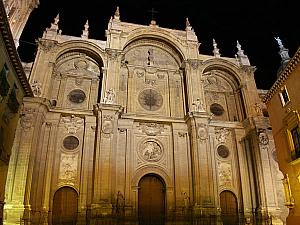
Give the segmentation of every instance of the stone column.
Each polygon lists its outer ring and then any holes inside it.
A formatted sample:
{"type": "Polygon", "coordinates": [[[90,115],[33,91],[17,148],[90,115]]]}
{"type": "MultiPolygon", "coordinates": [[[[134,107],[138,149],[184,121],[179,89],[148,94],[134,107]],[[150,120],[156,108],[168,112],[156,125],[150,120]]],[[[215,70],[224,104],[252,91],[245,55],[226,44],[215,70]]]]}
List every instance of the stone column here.
{"type": "Polygon", "coordinates": [[[30,200],[31,187],[32,181],[33,169],[36,153],[36,149],[41,129],[46,106],[42,104],[44,100],[38,98],[30,102],[26,102],[24,98],[24,107],[22,116],[20,120],[20,126],[17,128],[21,130],[20,139],[20,144],[13,149],[15,161],[10,164],[9,169],[11,172],[9,173],[10,177],[7,183],[8,191],[12,192],[7,194],[8,198],[7,204],[5,208],[6,220],[6,224],[19,224],[21,220],[26,224],[30,223],[30,209],[31,211],[30,200]]]}
{"type": "Polygon", "coordinates": [[[77,225],[85,225],[87,220],[86,219],[87,210],[91,203],[92,191],[93,173],[92,169],[91,164],[94,154],[95,135],[96,127],[96,118],[93,116],[85,116],[85,120],[84,143],[82,155],[81,166],[80,189],[79,201],[78,208],[78,216],[77,225]]]}
{"type": "Polygon", "coordinates": [[[119,115],[122,111],[122,107],[118,105],[110,104],[105,104],[99,103],[95,110],[97,114],[98,126],[96,139],[97,143],[95,154],[94,181],[94,190],[92,208],[92,217],[112,215],[112,195],[113,197],[112,188],[112,173],[113,161],[112,157],[113,155],[113,151],[116,151],[117,135],[117,123],[119,115]]]}

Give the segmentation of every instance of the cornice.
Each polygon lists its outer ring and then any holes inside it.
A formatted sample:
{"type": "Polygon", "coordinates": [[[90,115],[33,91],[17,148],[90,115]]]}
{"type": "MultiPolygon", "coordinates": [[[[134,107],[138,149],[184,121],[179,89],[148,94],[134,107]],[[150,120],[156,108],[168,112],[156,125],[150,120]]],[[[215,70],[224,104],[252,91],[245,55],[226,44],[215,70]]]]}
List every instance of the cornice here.
{"type": "Polygon", "coordinates": [[[263,100],[264,103],[268,103],[275,94],[282,86],[293,71],[299,63],[300,61],[300,46],[297,51],[293,57],[288,63],[280,74],[275,82],[266,95],[263,100]]]}
{"type": "Polygon", "coordinates": [[[25,94],[25,96],[32,97],[33,97],[33,94],[30,86],[27,79],[26,75],[24,71],[17,51],[15,45],[7,18],[5,10],[3,3],[3,1],[0,1],[0,31],[8,56],[18,78],[21,84],[25,94]]]}

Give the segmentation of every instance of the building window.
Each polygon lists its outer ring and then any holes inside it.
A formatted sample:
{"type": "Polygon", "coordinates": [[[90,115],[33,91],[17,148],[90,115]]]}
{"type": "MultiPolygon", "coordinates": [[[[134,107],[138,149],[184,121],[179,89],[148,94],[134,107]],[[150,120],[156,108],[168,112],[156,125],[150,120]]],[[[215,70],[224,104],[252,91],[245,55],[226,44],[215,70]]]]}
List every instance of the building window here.
{"type": "Polygon", "coordinates": [[[10,87],[9,84],[7,80],[7,75],[8,77],[9,70],[6,64],[5,63],[0,73],[0,95],[3,97],[7,96],[8,92],[10,87]]]}
{"type": "Polygon", "coordinates": [[[284,106],[290,101],[289,96],[287,91],[286,86],[281,90],[280,95],[281,101],[283,106],[284,106]]]}
{"type": "Polygon", "coordinates": [[[294,149],[293,147],[292,151],[292,159],[294,160],[300,158],[300,133],[299,126],[294,127],[296,128],[291,129],[291,135],[294,149]]]}

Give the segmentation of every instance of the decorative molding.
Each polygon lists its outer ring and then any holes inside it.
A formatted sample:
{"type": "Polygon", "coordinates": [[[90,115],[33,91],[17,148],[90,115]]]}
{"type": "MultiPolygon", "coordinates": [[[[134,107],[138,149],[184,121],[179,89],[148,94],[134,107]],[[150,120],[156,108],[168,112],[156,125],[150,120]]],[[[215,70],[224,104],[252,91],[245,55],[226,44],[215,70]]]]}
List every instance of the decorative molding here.
{"type": "Polygon", "coordinates": [[[225,143],[228,136],[229,136],[230,132],[231,131],[227,128],[215,128],[215,132],[216,138],[219,143],[225,143]]]}
{"type": "Polygon", "coordinates": [[[41,39],[39,39],[38,44],[39,48],[46,52],[48,52],[55,49],[58,45],[58,42],[53,40],[41,39]]]}
{"type": "Polygon", "coordinates": [[[77,117],[73,115],[65,117],[63,117],[61,119],[61,123],[63,123],[65,127],[66,128],[68,133],[73,134],[75,134],[82,126],[83,128],[84,123],[84,119],[79,117],[77,117]]]}
{"type": "Polygon", "coordinates": [[[149,136],[155,136],[161,134],[164,130],[164,126],[163,124],[153,123],[139,123],[139,126],[138,126],[141,131],[149,136]]]}
{"type": "Polygon", "coordinates": [[[208,138],[208,128],[207,124],[201,123],[199,124],[197,124],[197,138],[200,139],[201,142],[203,142],[207,140],[208,138]]]}

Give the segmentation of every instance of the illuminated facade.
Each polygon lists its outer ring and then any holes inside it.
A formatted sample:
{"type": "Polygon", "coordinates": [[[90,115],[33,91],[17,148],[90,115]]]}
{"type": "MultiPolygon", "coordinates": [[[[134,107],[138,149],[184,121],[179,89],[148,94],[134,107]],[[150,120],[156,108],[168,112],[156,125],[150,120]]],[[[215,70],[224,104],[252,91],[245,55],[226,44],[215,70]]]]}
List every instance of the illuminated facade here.
{"type": "Polygon", "coordinates": [[[118,9],[109,22],[105,41],[89,39],[87,22],[81,37],[62,35],[58,27],[58,16],[41,38],[29,80],[35,98],[25,98],[23,111],[18,126],[10,164],[6,189],[5,224],[19,224],[20,220],[26,224],[74,224],[100,224],[103,219],[145,220],[162,225],[162,220],[174,221],[191,219],[215,224],[262,223],[284,224],[286,214],[280,171],[274,156],[274,145],[267,118],[263,117],[263,106],[254,79],[254,68],[237,42],[237,58],[222,57],[214,40],[214,56],[200,54],[198,50],[200,44],[188,20],[184,31],[158,27],[153,20],[149,26],[121,22],[118,9]]]}
{"type": "Polygon", "coordinates": [[[20,107],[21,107],[24,96],[33,96],[28,82],[19,59],[9,27],[9,24],[6,18],[4,8],[2,2],[0,2],[0,74],[0,224],[2,224],[3,218],[3,208],[5,200],[4,198],[6,177],[7,176],[8,166],[15,134],[15,131],[18,123],[20,107]]]}
{"type": "Polygon", "coordinates": [[[300,218],[300,140],[300,117],[299,113],[300,109],[300,104],[299,93],[300,81],[299,77],[300,73],[300,47],[292,59],[290,59],[288,63],[279,74],[278,78],[264,99],[268,108],[272,125],[274,138],[276,146],[280,169],[284,175],[284,182],[286,201],[286,206],[290,209],[287,221],[287,225],[295,225],[299,224],[300,218]]]}

